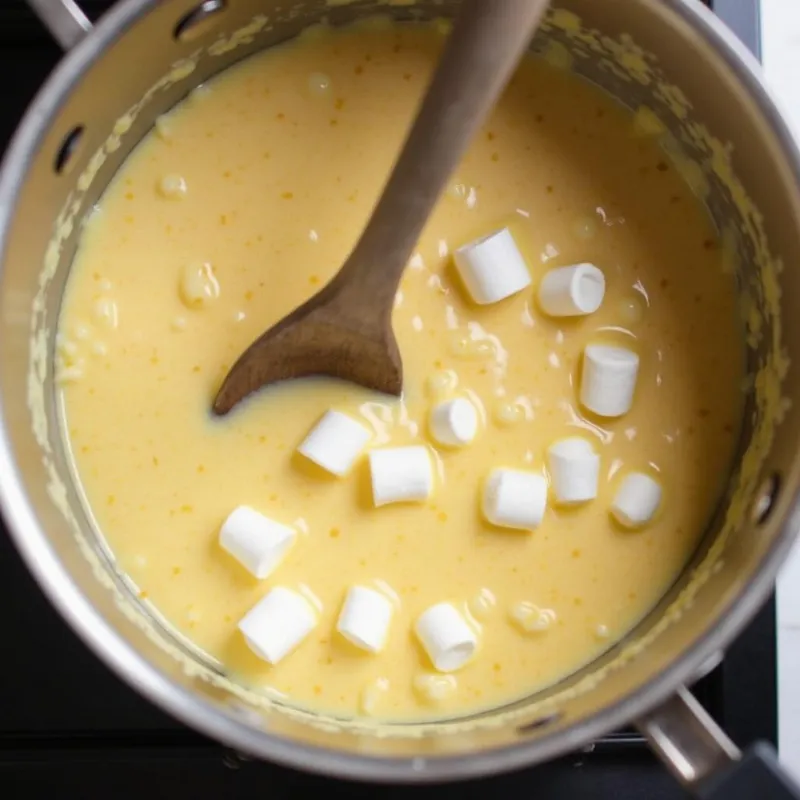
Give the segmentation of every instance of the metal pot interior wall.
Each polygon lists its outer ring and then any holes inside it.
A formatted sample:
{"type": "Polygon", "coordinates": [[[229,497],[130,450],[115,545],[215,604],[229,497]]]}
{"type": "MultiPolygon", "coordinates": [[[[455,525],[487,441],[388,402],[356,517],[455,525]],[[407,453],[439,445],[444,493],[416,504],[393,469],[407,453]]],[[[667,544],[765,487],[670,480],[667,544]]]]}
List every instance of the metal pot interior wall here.
{"type": "Polygon", "coordinates": [[[329,6],[313,0],[288,5],[266,0],[231,0],[188,41],[175,38],[176,25],[198,4],[192,0],[131,0],[118,6],[95,31],[95,42],[72,53],[39,101],[48,126],[40,131],[29,118],[16,143],[5,177],[24,179],[17,194],[0,197],[15,204],[4,242],[0,325],[3,419],[21,483],[10,494],[7,511],[23,528],[20,548],[48,594],[101,655],[139,689],[183,719],[246,750],[310,768],[345,773],[404,777],[430,769],[429,757],[483,754],[441,767],[441,774],[473,774],[545,759],[583,743],[640,714],[693,675],[744,624],[769,591],[771,579],[790,542],[797,480],[798,416],[783,398],[794,395],[799,375],[781,344],[799,340],[800,315],[790,313],[800,274],[800,210],[796,167],[759,109],[758,91],[745,68],[736,75],[717,51],[691,30],[681,2],[563,0],[532,47],[603,87],[633,109],[649,107],[672,132],[660,134],[689,179],[696,180],[721,231],[740,285],[749,325],[751,381],[742,451],[743,460],[704,544],[679,584],[628,639],[595,663],[551,689],[501,712],[435,726],[351,727],[263,707],[225,682],[224,670],[180,640],[141,606],[91,525],[69,473],[52,382],[52,355],[59,302],[83,218],[126,156],[159,116],[194,86],[248,54],[291,38],[322,17],[337,25],[375,11],[405,19],[452,16],[458,2],[422,2],[412,6],[363,2],[329,6]],[[366,766],[343,753],[407,758],[400,766],[366,766]],[[82,130],[60,175],[55,167],[64,141],[77,127],[82,130]],[[33,360],[44,381],[29,380],[33,306],[39,358],[33,360]],[[730,171],[725,150],[696,127],[701,122],[733,147],[730,171]],[[328,747],[341,755],[291,748],[288,741],[328,747]],[[44,285],[39,276],[46,261],[52,269],[44,285]],[[38,411],[35,428],[31,424],[30,398],[38,411]],[[785,263],[778,290],[777,256],[785,263]],[[118,37],[113,28],[125,22],[129,29],[118,37]],[[514,746],[501,757],[486,751],[514,746]],[[47,532],[46,545],[38,539],[37,526],[47,532]]]}

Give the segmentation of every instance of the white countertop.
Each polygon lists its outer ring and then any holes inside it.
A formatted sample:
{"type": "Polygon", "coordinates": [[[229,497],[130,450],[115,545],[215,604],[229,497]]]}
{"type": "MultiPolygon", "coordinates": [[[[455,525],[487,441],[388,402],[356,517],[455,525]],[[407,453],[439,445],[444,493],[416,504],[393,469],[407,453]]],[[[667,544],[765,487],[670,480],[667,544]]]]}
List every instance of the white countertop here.
{"type": "MultiPolygon", "coordinates": [[[[779,748],[782,761],[800,777],[800,549],[796,546],[791,557],[781,572],[777,586],[779,748]]],[[[800,137],[800,2],[796,0],[762,0],[762,39],[763,61],[767,78],[783,107],[784,111],[800,137]]]]}

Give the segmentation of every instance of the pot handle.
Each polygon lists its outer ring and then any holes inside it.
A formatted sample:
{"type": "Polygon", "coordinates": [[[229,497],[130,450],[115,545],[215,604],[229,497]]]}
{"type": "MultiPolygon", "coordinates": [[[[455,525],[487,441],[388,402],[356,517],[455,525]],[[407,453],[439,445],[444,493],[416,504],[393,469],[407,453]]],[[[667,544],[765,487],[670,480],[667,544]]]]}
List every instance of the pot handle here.
{"type": "Polygon", "coordinates": [[[637,726],[655,751],[680,781],[700,800],[800,800],[800,788],[779,765],[776,753],[770,744],[762,742],[755,743],[743,754],[734,744],[687,689],[683,688],[665,703],[637,722],[637,726]]]}
{"type": "Polygon", "coordinates": [[[28,4],[61,47],[65,50],[71,50],[91,29],[92,25],[88,18],[74,0],[27,0],[28,4]]]}

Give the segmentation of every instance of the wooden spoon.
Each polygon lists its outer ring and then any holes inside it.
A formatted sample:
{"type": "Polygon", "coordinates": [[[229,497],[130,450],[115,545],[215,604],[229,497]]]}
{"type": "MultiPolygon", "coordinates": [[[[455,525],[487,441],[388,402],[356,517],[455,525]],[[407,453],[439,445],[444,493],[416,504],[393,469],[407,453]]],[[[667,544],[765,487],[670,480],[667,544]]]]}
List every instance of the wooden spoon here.
{"type": "Polygon", "coordinates": [[[454,169],[510,78],[548,4],[548,0],[465,0],[430,86],[383,193],[359,241],[340,271],[322,290],[263,334],[244,352],[227,375],[213,403],[213,412],[222,416],[252,392],[269,383],[287,379],[322,374],[340,378],[386,394],[399,395],[402,389],[402,362],[391,324],[394,299],[402,273],[428,218],[454,169]]]}

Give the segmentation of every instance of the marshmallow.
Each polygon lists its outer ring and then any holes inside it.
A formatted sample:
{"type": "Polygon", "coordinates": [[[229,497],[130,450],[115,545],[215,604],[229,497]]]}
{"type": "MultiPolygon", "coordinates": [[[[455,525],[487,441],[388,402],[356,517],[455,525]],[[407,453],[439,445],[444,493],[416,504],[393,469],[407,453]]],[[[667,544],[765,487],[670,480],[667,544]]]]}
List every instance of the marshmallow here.
{"type": "Polygon", "coordinates": [[[639,366],[639,355],[626,348],[613,346],[594,344],[586,347],[584,352],[580,394],[581,404],[590,411],[602,417],[619,417],[628,412],[632,405],[639,366]]]}
{"type": "Polygon", "coordinates": [[[470,443],[475,437],[478,427],[478,413],[473,403],[464,398],[455,398],[438,404],[432,410],[429,423],[430,430],[433,437],[439,444],[452,447],[459,447],[470,443]]]}
{"type": "Polygon", "coordinates": [[[592,444],[582,437],[569,437],[556,442],[548,448],[548,461],[551,483],[557,503],[566,504],[584,503],[597,497],[600,468],[600,457],[593,449],[592,444]]]}
{"type": "Polygon", "coordinates": [[[461,614],[452,604],[444,602],[430,607],[420,615],[415,624],[415,632],[435,668],[441,672],[451,672],[460,668],[474,655],[478,643],[476,634],[461,614]]]}
{"type": "Polygon", "coordinates": [[[296,531],[292,528],[270,519],[247,506],[240,506],[230,513],[220,529],[219,540],[220,546],[235,558],[258,579],[265,579],[277,568],[296,540],[296,531]]]}
{"type": "Polygon", "coordinates": [[[363,714],[368,715],[374,714],[381,701],[390,688],[390,682],[388,678],[381,677],[369,682],[364,686],[360,694],[359,703],[360,709],[363,714]]]}
{"type": "Polygon", "coordinates": [[[594,313],[601,305],[605,291],[605,281],[603,272],[592,264],[585,263],[553,269],[547,272],[540,282],[538,293],[538,303],[544,313],[554,317],[579,316],[594,313]]]}
{"type": "Polygon", "coordinates": [[[265,596],[240,620],[238,627],[251,650],[259,657],[272,665],[276,664],[299,645],[317,625],[317,616],[313,607],[303,596],[296,592],[282,587],[276,587],[265,596]]]}
{"type": "Polygon", "coordinates": [[[543,475],[527,471],[502,468],[493,470],[485,484],[483,499],[483,513],[488,521],[497,526],[508,528],[533,530],[541,524],[545,512],[547,500],[547,482],[543,475]]]}
{"type": "Polygon", "coordinates": [[[371,432],[363,425],[344,413],[329,410],[312,430],[297,449],[301,454],[332,474],[342,476],[348,472],[371,438],[371,432]]]}
{"type": "Polygon", "coordinates": [[[512,620],[520,629],[523,633],[537,633],[545,631],[552,627],[557,620],[557,616],[554,610],[547,608],[542,608],[535,604],[529,601],[523,601],[513,605],[510,611],[510,616],[512,620]]]}
{"type": "Polygon", "coordinates": [[[632,472],[624,477],[614,498],[611,508],[611,515],[625,528],[636,528],[646,525],[653,517],[657,511],[661,502],[662,490],[660,484],[649,475],[639,472],[632,472]]]}
{"type": "Polygon", "coordinates": [[[205,308],[218,299],[220,294],[220,284],[216,277],[213,266],[206,262],[192,262],[183,266],[180,272],[178,290],[182,302],[188,309],[197,310],[205,308]]]}
{"type": "Polygon", "coordinates": [[[454,695],[458,687],[457,679],[454,675],[426,674],[420,674],[415,677],[412,684],[414,689],[423,701],[428,703],[437,704],[446,701],[454,695]]]}
{"type": "Polygon", "coordinates": [[[185,180],[182,176],[175,174],[168,174],[161,178],[158,184],[158,191],[161,196],[167,199],[174,200],[179,200],[184,198],[187,193],[187,185],[185,180]]]}
{"type": "Polygon", "coordinates": [[[454,262],[463,282],[471,295],[475,303],[482,305],[498,302],[526,288],[531,282],[530,273],[509,229],[504,228],[457,249],[454,254],[454,262]]]}
{"type": "Polygon", "coordinates": [[[393,606],[390,600],[378,591],[360,586],[352,586],[349,590],[339,616],[337,626],[338,632],[355,646],[376,654],[383,648],[388,632],[393,612],[393,606]]]}
{"type": "Polygon", "coordinates": [[[395,502],[420,501],[427,499],[433,491],[433,471],[430,456],[427,448],[423,446],[410,446],[406,447],[377,449],[369,452],[369,456],[374,505],[378,507],[395,502]]]}

